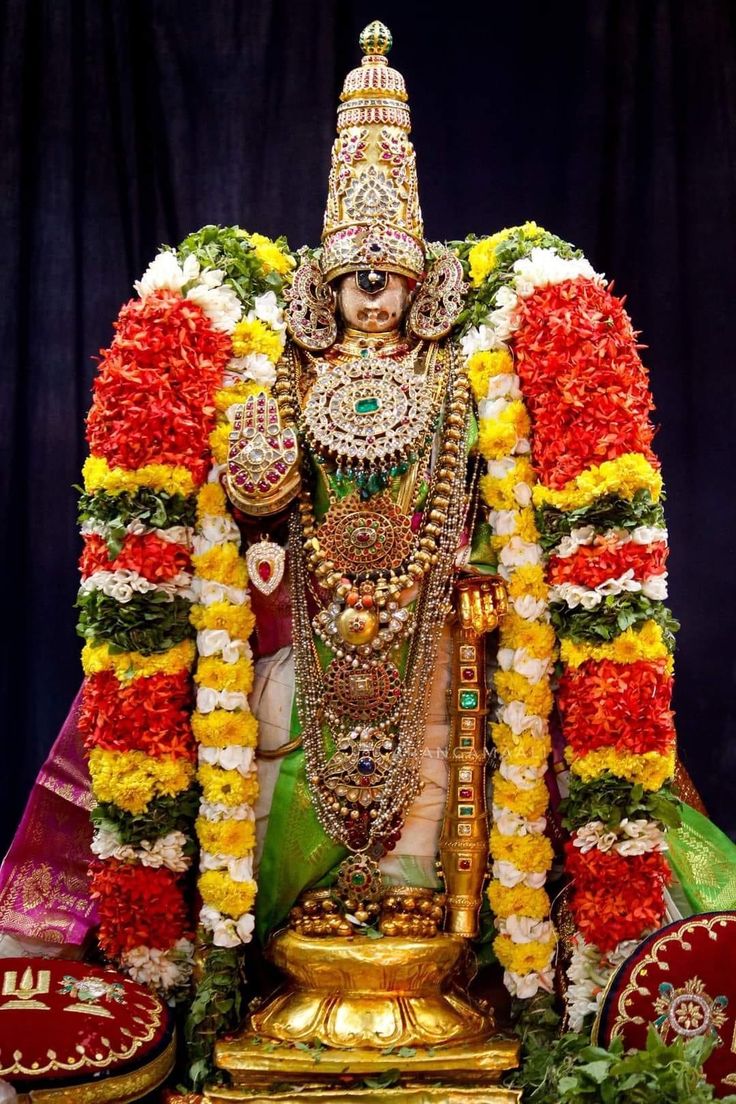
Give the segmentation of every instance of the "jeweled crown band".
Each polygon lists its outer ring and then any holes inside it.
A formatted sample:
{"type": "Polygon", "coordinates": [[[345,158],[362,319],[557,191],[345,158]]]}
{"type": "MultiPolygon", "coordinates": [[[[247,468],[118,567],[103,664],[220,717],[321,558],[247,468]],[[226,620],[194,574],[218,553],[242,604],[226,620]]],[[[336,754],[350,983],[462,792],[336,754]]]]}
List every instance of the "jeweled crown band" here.
{"type": "Polygon", "coordinates": [[[425,266],[424,242],[398,227],[379,223],[368,225],[346,225],[331,233],[326,233],[323,240],[321,263],[322,270],[329,281],[343,274],[364,268],[395,272],[414,278],[422,276],[425,266]]]}

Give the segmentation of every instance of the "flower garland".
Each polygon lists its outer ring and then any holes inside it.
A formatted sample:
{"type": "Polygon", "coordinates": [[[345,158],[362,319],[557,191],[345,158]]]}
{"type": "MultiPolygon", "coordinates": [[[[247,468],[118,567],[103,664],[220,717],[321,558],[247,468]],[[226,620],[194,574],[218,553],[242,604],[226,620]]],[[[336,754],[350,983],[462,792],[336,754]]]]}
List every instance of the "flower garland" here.
{"type": "MultiPolygon", "coordinates": [[[[544,888],[553,857],[551,844],[545,834],[548,794],[544,778],[551,746],[547,719],[554,704],[550,683],[555,657],[555,634],[550,622],[542,553],[532,505],[532,489],[536,480],[530,457],[530,424],[509,346],[492,326],[484,324],[469,329],[461,343],[479,412],[479,451],[487,463],[487,473],[480,479],[480,494],[489,511],[493,547],[498,556],[499,571],[508,584],[509,610],[499,629],[498,667],[493,680],[497,705],[491,732],[501,762],[493,777],[492,829],[490,839],[493,876],[487,893],[498,930],[493,949],[504,968],[504,982],[513,996],[532,998],[540,988],[551,992],[556,938],[550,918],[550,900],[544,888]]],[[[472,247],[466,260],[472,281],[483,296],[496,250],[511,231],[505,231],[472,247]]],[[[540,231],[530,223],[522,232],[531,239],[540,231]]]]}
{"type": "Polygon", "coordinates": [[[255,626],[240,535],[221,484],[236,410],[250,395],[270,390],[285,342],[282,287],[296,263],[287,250],[259,235],[244,235],[243,231],[206,228],[185,241],[178,252],[181,266],[207,258],[224,270],[242,305],[242,315],[232,330],[230,355],[214,395],[215,420],[209,435],[210,469],[197,497],[192,560],[195,601],[189,616],[196,633],[195,708],[190,721],[197,741],[198,781],[202,792],[196,826],[200,856],[197,888],[201,899],[198,939],[204,963],[185,1029],[189,1055],[189,1078],[197,1088],[212,1075],[212,1052],[217,1035],[237,1022],[240,983],[240,948],[251,941],[254,927],[253,908],[257,889],[254,873],[255,825],[254,804],[259,791],[256,767],[257,722],[247,703],[254,679],[253,657],[248,640],[255,626]]]}
{"type": "Polygon", "coordinates": [[[673,819],[666,784],[673,774],[675,735],[671,709],[673,630],[677,627],[665,607],[667,538],[661,507],[662,481],[652,448],[651,399],[633,328],[621,302],[580,254],[545,232],[528,226],[508,232],[492,246],[478,242],[468,251],[471,276],[479,291],[474,307],[478,325],[465,337],[465,344],[510,345],[532,426],[532,458],[538,481],[532,490],[540,542],[548,559],[549,608],[562,663],[557,699],[571,772],[565,824],[573,831],[566,848],[566,869],[572,880],[571,909],[578,931],[570,972],[568,1017],[576,1030],[594,1007],[606,977],[632,944],[662,923],[667,872],[663,827],[673,819]],[[483,281],[493,285],[484,295],[483,281]]]}
{"type": "MultiPolygon", "coordinates": [[[[141,296],[122,307],[111,346],[103,352],[86,429],[91,452],[84,468],[85,489],[79,506],[84,546],[80,561],[79,630],[86,640],[82,658],[85,679],[79,725],[87,752],[95,805],[91,890],[100,910],[99,943],[103,953],[137,980],[150,983],[172,997],[189,982],[194,948],[184,878],[194,850],[191,828],[195,776],[189,672],[195,655],[188,613],[193,599],[191,545],[196,488],[206,474],[206,443],[212,420],[211,397],[231,347],[223,323],[238,312],[234,297],[216,276],[191,267],[186,281],[147,279],[137,286],[141,296]]],[[[171,269],[172,254],[165,255],[163,264],[171,269]]]]}
{"type": "Polygon", "coordinates": [[[283,341],[277,293],[295,261],[281,243],[237,229],[206,227],[175,251],[161,251],[136,285],[139,297],[122,308],[112,346],[104,352],[88,422],[90,449],[79,513],[85,545],[81,559],[80,632],[87,639],[82,657],[86,677],[80,724],[88,754],[96,805],[92,890],[100,909],[99,943],[104,953],[133,976],[174,997],[187,983],[193,966],[194,934],[184,877],[195,853],[194,818],[200,841],[200,941],[213,947],[231,947],[250,938],[255,885],[252,878],[255,721],[246,706],[254,672],[247,639],[253,627],[237,525],[228,515],[218,480],[229,407],[270,376],[283,341]]]}

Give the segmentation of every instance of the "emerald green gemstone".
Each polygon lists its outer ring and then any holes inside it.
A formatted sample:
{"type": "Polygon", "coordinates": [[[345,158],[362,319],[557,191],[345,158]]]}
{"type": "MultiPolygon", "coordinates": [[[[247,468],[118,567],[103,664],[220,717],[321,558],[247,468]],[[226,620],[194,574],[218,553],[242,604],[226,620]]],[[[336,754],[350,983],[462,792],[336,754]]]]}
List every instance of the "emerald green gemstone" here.
{"type": "Polygon", "coordinates": [[[473,816],[473,806],[461,805],[458,810],[459,816],[473,816]]]}
{"type": "Polygon", "coordinates": [[[461,709],[469,710],[478,708],[478,690],[465,690],[460,692],[459,700],[461,709]]]}
{"type": "Polygon", "coordinates": [[[366,397],[355,401],[354,407],[356,414],[365,414],[375,412],[379,409],[379,399],[376,397],[366,397]]]}
{"type": "Polygon", "coordinates": [[[472,737],[460,737],[460,747],[464,748],[468,748],[473,747],[474,742],[472,737]]]}
{"type": "Polygon", "coordinates": [[[365,876],[360,873],[355,873],[352,877],[351,881],[353,885],[360,886],[364,884],[365,880],[365,876]]]}

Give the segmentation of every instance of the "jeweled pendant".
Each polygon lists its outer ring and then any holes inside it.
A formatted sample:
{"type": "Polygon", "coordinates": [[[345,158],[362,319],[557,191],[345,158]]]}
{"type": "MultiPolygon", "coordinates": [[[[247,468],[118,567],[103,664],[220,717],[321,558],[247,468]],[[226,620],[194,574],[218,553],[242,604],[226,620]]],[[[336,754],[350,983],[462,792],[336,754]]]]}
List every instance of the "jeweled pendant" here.
{"type": "Polygon", "coordinates": [[[383,889],[381,873],[378,864],[363,853],[356,853],[343,861],[338,868],[337,875],[337,892],[342,899],[349,898],[355,898],[362,902],[377,901],[380,897],[383,889]]]}
{"type": "Polygon", "coordinates": [[[250,581],[257,590],[265,595],[270,595],[279,585],[284,575],[285,557],[285,550],[279,545],[263,537],[260,541],[250,546],[246,554],[246,563],[250,581]]]}
{"type": "Polygon", "coordinates": [[[346,642],[356,646],[368,644],[373,640],[378,631],[378,617],[372,610],[348,608],[339,615],[336,622],[339,635],[346,642]]]}

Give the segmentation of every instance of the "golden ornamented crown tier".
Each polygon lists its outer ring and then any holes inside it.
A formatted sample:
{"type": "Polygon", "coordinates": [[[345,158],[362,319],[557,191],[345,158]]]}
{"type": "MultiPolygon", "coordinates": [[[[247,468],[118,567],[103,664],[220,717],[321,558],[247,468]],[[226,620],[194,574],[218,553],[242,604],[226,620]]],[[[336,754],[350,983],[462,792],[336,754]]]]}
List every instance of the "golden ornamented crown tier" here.
{"type": "Polygon", "coordinates": [[[384,25],[375,21],[364,30],[359,40],[365,55],[360,66],[349,73],[344,83],[337,119],[337,136],[333,148],[323,235],[322,271],[328,281],[346,272],[367,268],[398,272],[414,278],[422,275],[425,265],[425,249],[414,150],[409,138],[410,117],[403,75],[388,66],[386,55],[391,45],[391,34],[384,25]]]}

